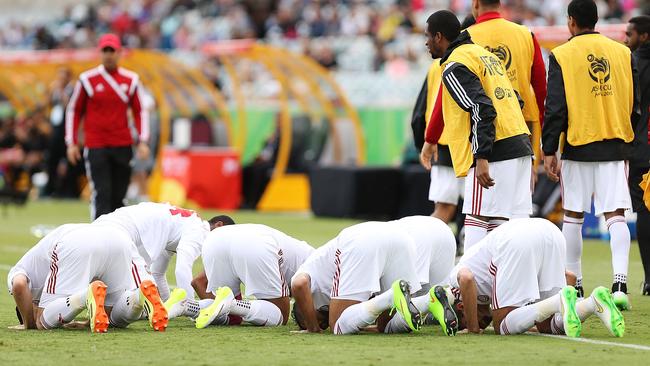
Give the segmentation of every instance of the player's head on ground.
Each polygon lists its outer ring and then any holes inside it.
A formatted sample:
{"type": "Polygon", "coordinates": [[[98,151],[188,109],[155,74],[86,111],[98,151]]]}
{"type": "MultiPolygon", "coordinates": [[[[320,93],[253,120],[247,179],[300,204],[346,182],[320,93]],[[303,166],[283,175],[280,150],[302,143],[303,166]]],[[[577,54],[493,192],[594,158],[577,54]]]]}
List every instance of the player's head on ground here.
{"type": "Polygon", "coordinates": [[[451,42],[455,40],[460,35],[461,26],[455,14],[447,10],[442,10],[436,12],[429,16],[425,33],[427,37],[426,45],[433,58],[439,58],[443,56],[451,42]]]}
{"type": "MultiPolygon", "coordinates": [[[[316,310],[316,315],[319,325],[322,330],[326,330],[329,325],[329,306],[326,305],[316,310]]],[[[305,330],[306,328],[304,317],[296,305],[292,309],[292,317],[301,330],[305,330]]]]}
{"type": "Polygon", "coordinates": [[[121,42],[118,36],[114,34],[109,33],[101,36],[98,43],[98,48],[101,53],[101,61],[103,66],[108,70],[115,70],[118,66],[120,56],[121,48],[121,42]]]}
{"type": "Polygon", "coordinates": [[[593,31],[598,20],[598,12],[596,4],[593,0],[572,0],[569,4],[567,9],[568,19],[568,27],[572,36],[586,31],[593,31]]]}
{"type": "Polygon", "coordinates": [[[212,217],[209,221],[208,219],[208,221],[210,225],[210,230],[214,230],[216,228],[223,226],[229,225],[233,225],[236,223],[235,222],[230,216],[226,215],[220,215],[212,217]]]}
{"type": "MultiPolygon", "coordinates": [[[[492,322],[492,317],[491,312],[489,306],[479,305],[477,308],[477,312],[479,324],[479,329],[486,329],[492,322]]],[[[456,299],[452,305],[453,309],[457,316],[458,320],[458,329],[459,331],[467,328],[467,324],[466,320],[464,316],[464,309],[462,300],[456,299]]]]}
{"type": "Polygon", "coordinates": [[[648,42],[650,38],[650,16],[646,15],[643,15],[632,18],[628,21],[628,25],[626,31],[625,43],[633,52],[642,45],[648,42]]]}
{"type": "Polygon", "coordinates": [[[500,9],[501,1],[499,0],[472,0],[472,14],[475,18],[482,14],[489,11],[497,11],[500,9]]]}

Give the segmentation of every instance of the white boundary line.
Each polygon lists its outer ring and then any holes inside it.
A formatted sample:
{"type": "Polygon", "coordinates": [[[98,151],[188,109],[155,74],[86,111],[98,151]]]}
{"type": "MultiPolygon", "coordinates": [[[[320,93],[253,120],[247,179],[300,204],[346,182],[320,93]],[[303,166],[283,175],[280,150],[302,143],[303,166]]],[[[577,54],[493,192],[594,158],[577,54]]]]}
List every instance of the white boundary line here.
{"type": "Polygon", "coordinates": [[[12,266],[4,264],[0,264],[0,270],[4,270],[9,271],[12,267],[12,266]]]}
{"type": "Polygon", "coordinates": [[[632,349],[646,351],[650,351],[650,346],[612,342],[607,341],[597,340],[582,338],[572,338],[564,336],[556,335],[528,332],[525,334],[529,335],[545,337],[578,342],[599,345],[627,348],[632,349]]]}

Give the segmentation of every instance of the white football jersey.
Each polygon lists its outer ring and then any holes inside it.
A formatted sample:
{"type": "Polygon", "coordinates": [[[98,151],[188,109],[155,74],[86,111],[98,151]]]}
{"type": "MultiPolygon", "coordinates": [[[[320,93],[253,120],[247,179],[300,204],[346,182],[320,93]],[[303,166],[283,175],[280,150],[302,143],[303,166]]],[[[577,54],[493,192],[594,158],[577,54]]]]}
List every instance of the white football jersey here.
{"type": "Polygon", "coordinates": [[[336,268],[335,263],[335,253],[337,249],[338,240],[335,238],[314,251],[297,270],[295,276],[302,274],[307,274],[310,278],[310,283],[312,295],[315,307],[317,309],[330,303],[333,280],[336,268]]]}
{"type": "Polygon", "coordinates": [[[236,230],[240,230],[251,233],[257,233],[261,235],[267,235],[273,237],[280,248],[283,259],[284,278],[290,280],[293,276],[298,268],[315,250],[312,246],[305,242],[292,237],[286,234],[281,231],[265,225],[259,224],[239,224],[232,226],[236,230]]]}
{"type": "Polygon", "coordinates": [[[477,286],[477,303],[483,305],[489,305],[491,301],[493,282],[493,277],[490,273],[490,266],[492,258],[492,254],[488,248],[491,236],[489,235],[466,251],[456,266],[452,269],[448,280],[454,294],[459,297],[459,291],[458,273],[461,268],[468,268],[473,273],[477,286]]]}
{"type": "Polygon", "coordinates": [[[28,279],[30,289],[34,302],[39,300],[48,274],[50,270],[51,258],[51,251],[64,235],[77,228],[90,225],[88,224],[66,224],[58,227],[49,233],[44,237],[21,258],[10,270],[7,279],[8,288],[11,293],[13,279],[16,275],[21,274],[25,275],[28,279]]]}
{"type": "Polygon", "coordinates": [[[201,246],[209,230],[209,224],[201,219],[195,211],[175,207],[167,203],[146,202],[131,206],[123,207],[111,213],[100,216],[95,222],[101,224],[115,225],[125,230],[131,238],[137,247],[139,252],[149,265],[156,260],[164,251],[177,252],[180,245],[184,246],[183,250],[187,250],[196,255],[200,255],[201,246]]]}

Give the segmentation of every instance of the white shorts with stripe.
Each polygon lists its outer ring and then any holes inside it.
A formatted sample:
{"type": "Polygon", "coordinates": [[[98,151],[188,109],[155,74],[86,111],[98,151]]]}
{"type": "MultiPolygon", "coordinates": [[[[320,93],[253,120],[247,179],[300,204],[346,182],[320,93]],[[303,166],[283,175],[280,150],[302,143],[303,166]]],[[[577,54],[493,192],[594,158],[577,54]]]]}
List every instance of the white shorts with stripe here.
{"type": "Polygon", "coordinates": [[[395,280],[406,280],[411,286],[411,293],[415,293],[421,288],[414,258],[416,257],[415,244],[407,233],[393,225],[377,222],[367,222],[346,229],[338,236],[334,260],[335,270],[331,295],[331,299],[339,299],[365,301],[374,293],[381,293],[389,289],[395,280]]]}
{"type": "Polygon", "coordinates": [[[474,174],[475,168],[471,167],[465,180],[465,187],[463,213],[475,216],[511,218],[527,217],[532,214],[531,169],[531,157],[526,156],[513,159],[489,163],[489,173],[495,184],[488,189],[483,188],[478,182],[474,174]]]}
{"type": "Polygon", "coordinates": [[[514,219],[502,225],[496,229],[483,240],[490,240],[489,250],[492,254],[492,260],[489,267],[489,272],[492,277],[492,308],[497,309],[507,307],[519,307],[543,299],[556,293],[566,285],[565,268],[565,258],[566,246],[564,237],[560,230],[552,223],[543,219],[514,219]]]}
{"type": "Polygon", "coordinates": [[[207,292],[215,292],[220,287],[226,286],[231,288],[236,296],[240,291],[240,283],[245,286],[245,297],[253,297],[259,299],[273,299],[289,296],[289,285],[284,276],[284,260],[282,250],[272,236],[238,230],[232,230],[228,227],[224,227],[212,231],[208,236],[203,246],[202,253],[204,267],[208,281],[207,292]]]}
{"type": "Polygon", "coordinates": [[[106,306],[112,306],[125,290],[133,289],[135,285],[132,275],[132,243],[127,236],[107,226],[99,225],[91,225],[75,229],[63,236],[50,252],[51,260],[50,269],[40,301],[39,307],[43,308],[53,300],[84,291],[93,280],[102,280],[107,286],[106,306]]]}
{"type": "Polygon", "coordinates": [[[146,262],[138,252],[134,243],[132,253],[131,274],[134,284],[134,289],[139,287],[142,281],[148,280],[155,283],[149,267],[146,262]]]}
{"type": "Polygon", "coordinates": [[[430,184],[429,195],[428,197],[430,201],[438,203],[444,203],[457,205],[460,197],[463,197],[464,191],[464,178],[458,178],[455,173],[452,167],[450,167],[439,165],[433,165],[431,168],[430,177],[431,181],[430,184]]]}
{"type": "Polygon", "coordinates": [[[628,165],[626,161],[593,162],[586,162],[566,160],[562,160],[560,181],[562,190],[562,203],[565,210],[576,212],[591,212],[592,197],[596,216],[606,212],[613,212],[619,209],[628,209],[632,208],[628,182],[628,165]]]}

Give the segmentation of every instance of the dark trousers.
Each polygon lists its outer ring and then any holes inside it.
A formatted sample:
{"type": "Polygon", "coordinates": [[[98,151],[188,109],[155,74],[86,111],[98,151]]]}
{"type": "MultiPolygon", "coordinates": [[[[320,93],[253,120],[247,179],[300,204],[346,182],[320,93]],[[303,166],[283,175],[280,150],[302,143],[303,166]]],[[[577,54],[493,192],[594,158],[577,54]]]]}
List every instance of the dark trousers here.
{"type": "Polygon", "coordinates": [[[116,209],[123,206],[123,201],[129,185],[131,177],[131,160],[133,156],[133,152],[131,146],[126,146],[122,147],[90,148],[84,149],[84,155],[87,175],[92,193],[91,194],[91,221],[104,214],[112,212],[116,209]]]}
{"type": "Polygon", "coordinates": [[[642,179],[642,175],[648,172],[649,168],[647,167],[638,167],[630,166],[629,177],[629,185],[633,208],[637,215],[636,227],[638,244],[645,275],[645,281],[650,281],[650,213],[644,203],[643,198],[643,191],[639,185],[642,179]]]}

